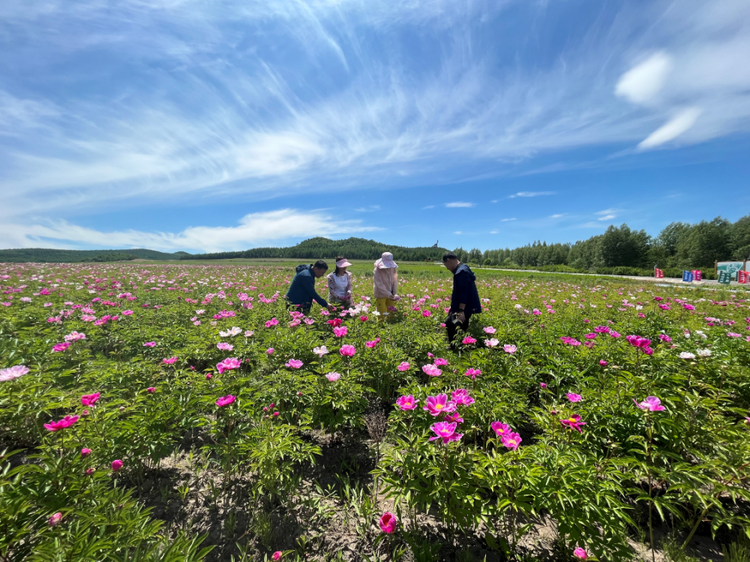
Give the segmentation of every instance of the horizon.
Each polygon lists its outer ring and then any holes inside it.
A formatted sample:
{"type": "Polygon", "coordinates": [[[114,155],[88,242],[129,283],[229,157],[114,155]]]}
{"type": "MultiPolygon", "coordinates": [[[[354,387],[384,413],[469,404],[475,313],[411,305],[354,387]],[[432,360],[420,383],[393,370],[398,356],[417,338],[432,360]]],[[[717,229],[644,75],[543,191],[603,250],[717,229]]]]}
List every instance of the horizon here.
{"type": "Polygon", "coordinates": [[[750,5],[740,0],[723,0],[708,4],[693,0],[588,2],[415,0],[398,4],[377,0],[251,3],[228,0],[219,7],[188,0],[145,3],[129,0],[110,6],[89,0],[71,6],[57,0],[0,6],[0,119],[0,247],[80,250],[141,249],[192,254],[292,246],[317,235],[334,240],[365,236],[387,245],[476,249],[514,248],[537,242],[574,244],[622,223],[655,237],[670,222],[694,223],[720,216],[734,222],[750,210],[750,74],[737,71],[750,56],[750,5]]]}

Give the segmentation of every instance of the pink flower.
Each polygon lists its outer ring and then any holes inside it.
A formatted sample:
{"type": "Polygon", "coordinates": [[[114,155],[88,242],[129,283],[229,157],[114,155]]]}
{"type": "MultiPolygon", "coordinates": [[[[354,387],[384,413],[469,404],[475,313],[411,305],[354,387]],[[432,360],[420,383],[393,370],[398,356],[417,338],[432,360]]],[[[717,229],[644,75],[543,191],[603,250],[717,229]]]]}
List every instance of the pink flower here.
{"type": "Polygon", "coordinates": [[[63,516],[61,512],[57,512],[50,517],[48,521],[48,526],[51,527],[57,526],[61,521],[63,516]]]}
{"type": "Polygon", "coordinates": [[[4,382],[19,378],[23,376],[29,372],[28,366],[20,365],[15,366],[0,370],[0,382],[4,382]]]}
{"type": "Polygon", "coordinates": [[[570,392],[566,394],[566,395],[569,401],[574,403],[579,402],[582,400],[582,396],[578,394],[570,392]]]}
{"type": "Polygon", "coordinates": [[[147,342],[142,345],[145,347],[150,347],[152,348],[156,346],[156,342],[151,341],[153,342],[147,342]]]}
{"type": "Polygon", "coordinates": [[[268,328],[270,328],[279,324],[279,322],[275,317],[265,323],[265,327],[268,328]]]}
{"type": "Polygon", "coordinates": [[[493,339],[484,340],[485,345],[492,348],[496,347],[499,343],[499,340],[492,338],[493,339]]]}
{"type": "Polygon", "coordinates": [[[86,475],[90,475],[94,473],[96,468],[90,467],[85,472],[86,475]]]}
{"type": "Polygon", "coordinates": [[[413,395],[400,396],[396,401],[396,405],[402,410],[412,410],[416,409],[419,400],[415,400],[413,395]]]}
{"type": "Polygon", "coordinates": [[[317,347],[316,346],[313,350],[313,352],[321,358],[326,354],[330,353],[325,345],[317,347]]]}
{"type": "Polygon", "coordinates": [[[88,448],[82,448],[81,452],[80,453],[81,457],[85,458],[91,454],[92,450],[88,448]]]}
{"type": "Polygon", "coordinates": [[[458,441],[463,435],[455,433],[457,425],[455,422],[450,423],[448,422],[438,422],[429,427],[436,435],[429,438],[429,441],[433,441],[441,438],[444,445],[452,441],[458,441]]]}
{"type": "Polygon", "coordinates": [[[479,369],[469,368],[464,374],[464,375],[469,377],[473,380],[475,380],[477,376],[481,375],[482,371],[479,369]]]}
{"type": "Polygon", "coordinates": [[[422,367],[423,372],[429,376],[433,376],[434,377],[439,376],[443,373],[442,372],[436,365],[432,364],[427,364],[422,367]]]}
{"type": "Polygon", "coordinates": [[[69,415],[56,422],[51,422],[47,424],[44,424],[44,426],[48,431],[55,432],[66,428],[71,426],[79,420],[79,416],[71,416],[69,415]]]}
{"type": "Polygon", "coordinates": [[[246,330],[244,333],[244,337],[249,338],[247,337],[252,337],[254,334],[254,332],[250,330],[246,330]]]}
{"type": "Polygon", "coordinates": [[[328,381],[333,382],[334,382],[340,379],[341,375],[339,373],[335,372],[331,372],[325,375],[328,381]]]}
{"type": "Polygon", "coordinates": [[[726,334],[728,337],[737,338],[741,337],[741,334],[732,332],[727,332],[727,334],[726,334]]]}
{"type": "Polygon", "coordinates": [[[507,344],[503,346],[503,348],[506,353],[513,354],[517,351],[517,347],[514,345],[507,344]]]}
{"type": "Polygon", "coordinates": [[[81,400],[82,405],[87,407],[92,406],[97,402],[100,397],[100,393],[96,393],[88,395],[82,395],[81,400]]]}
{"type": "Polygon", "coordinates": [[[466,336],[462,341],[462,344],[465,345],[471,345],[475,344],[477,340],[474,338],[470,336],[466,336]]]}
{"type": "Polygon", "coordinates": [[[403,362],[398,365],[397,370],[402,371],[406,371],[410,369],[410,364],[407,362],[403,362]]]}
{"type": "Polygon", "coordinates": [[[233,345],[223,342],[221,342],[217,344],[217,348],[220,350],[229,351],[233,350],[233,345]]]}
{"type": "Polygon", "coordinates": [[[540,383],[540,387],[541,389],[545,389],[547,388],[547,384],[543,382],[540,383]]]}
{"type": "Polygon", "coordinates": [[[634,402],[640,409],[654,412],[655,411],[661,411],[665,410],[665,407],[661,405],[660,399],[654,396],[649,396],[643,401],[639,403],[634,399],[633,400],[634,402]]]}
{"type": "Polygon", "coordinates": [[[165,364],[171,365],[175,363],[178,359],[177,355],[172,357],[163,359],[162,363],[165,364]]]}
{"type": "Polygon", "coordinates": [[[379,521],[379,524],[382,531],[387,534],[391,534],[396,530],[398,522],[396,516],[389,512],[384,512],[379,521]]]}
{"type": "Polygon", "coordinates": [[[66,350],[70,347],[71,343],[69,342],[65,342],[63,343],[59,343],[55,345],[52,349],[52,353],[62,352],[66,350]]]}
{"type": "Polygon", "coordinates": [[[469,395],[467,389],[458,389],[452,392],[452,401],[457,405],[470,405],[475,402],[474,398],[469,395]]]}
{"type": "Polygon", "coordinates": [[[86,337],[84,333],[80,333],[76,331],[74,331],[69,334],[63,337],[66,342],[73,342],[86,339],[86,337]]]}
{"type": "Polygon", "coordinates": [[[234,358],[229,357],[225,359],[217,364],[216,367],[220,375],[225,371],[239,369],[241,365],[241,360],[234,358]]]}
{"type": "Polygon", "coordinates": [[[133,314],[133,311],[131,310],[125,310],[120,313],[124,316],[129,316],[133,314]]]}
{"type": "Polygon", "coordinates": [[[604,366],[603,367],[608,365],[608,362],[605,360],[600,360],[599,362],[600,366],[604,366]]]}
{"type": "Polygon", "coordinates": [[[582,548],[578,547],[574,550],[573,555],[577,558],[583,560],[587,560],[588,556],[587,552],[582,548]]]}
{"type": "Polygon", "coordinates": [[[366,347],[368,348],[372,348],[376,347],[379,342],[380,342],[380,338],[379,337],[374,340],[366,342],[366,347]]]}
{"type": "Polygon", "coordinates": [[[228,405],[232,403],[236,400],[236,397],[232,395],[228,395],[218,398],[215,403],[219,407],[223,407],[228,405]]]}
{"type": "Polygon", "coordinates": [[[282,551],[277,551],[272,554],[272,559],[275,561],[277,561],[281,559],[283,555],[282,551]]]}
{"type": "Polygon", "coordinates": [[[580,433],[582,433],[581,426],[586,424],[586,422],[582,422],[580,415],[574,414],[568,418],[560,420],[561,424],[572,429],[576,430],[580,433]]]}
{"type": "Polygon", "coordinates": [[[501,437],[508,434],[512,433],[510,426],[499,421],[491,422],[491,429],[495,432],[497,436],[501,437]]]}
{"type": "Polygon", "coordinates": [[[442,358],[436,358],[433,362],[435,366],[443,366],[448,365],[448,361],[446,359],[442,358]]]}
{"type": "Polygon", "coordinates": [[[348,332],[348,328],[345,326],[341,326],[343,327],[334,327],[333,330],[334,336],[338,337],[342,337],[346,336],[348,332]]]}
{"type": "Polygon", "coordinates": [[[425,406],[423,406],[423,410],[427,411],[434,417],[444,413],[450,413],[456,411],[456,404],[448,399],[447,394],[441,394],[437,396],[428,396],[426,400],[425,406]]]}
{"type": "Polygon", "coordinates": [[[290,368],[299,369],[303,366],[303,362],[301,360],[291,359],[284,365],[290,368]]]}
{"type": "Polygon", "coordinates": [[[111,468],[113,472],[117,472],[122,469],[123,465],[123,461],[118,459],[115,460],[111,462],[111,468]]]}
{"type": "Polygon", "coordinates": [[[273,348],[268,348],[266,352],[268,355],[272,355],[275,351],[275,349],[273,348]]]}
{"type": "Polygon", "coordinates": [[[488,326],[490,327],[484,327],[483,330],[486,333],[491,335],[496,333],[496,329],[494,327],[488,326]]]}
{"type": "Polygon", "coordinates": [[[574,346],[580,346],[581,342],[571,337],[565,336],[560,338],[561,341],[566,344],[574,346]]]}
{"type": "Polygon", "coordinates": [[[348,357],[352,357],[354,356],[356,352],[356,348],[354,346],[350,345],[345,345],[341,347],[339,351],[342,356],[348,357]]]}
{"type": "Polygon", "coordinates": [[[365,322],[369,319],[368,318],[366,315],[363,315],[359,317],[359,319],[360,321],[365,322]]]}
{"type": "Polygon", "coordinates": [[[423,310],[425,311],[422,311],[422,316],[425,317],[431,317],[431,311],[427,310],[423,310]]]}
{"type": "Polygon", "coordinates": [[[149,394],[153,394],[155,392],[156,388],[154,387],[149,387],[146,389],[149,394]]]}
{"type": "Polygon", "coordinates": [[[445,421],[451,423],[455,422],[456,423],[463,423],[463,419],[458,411],[451,413],[445,415],[444,420],[445,421]]]}
{"type": "Polygon", "coordinates": [[[501,441],[503,445],[507,448],[516,451],[522,440],[521,436],[518,433],[512,432],[501,434],[501,441]]]}

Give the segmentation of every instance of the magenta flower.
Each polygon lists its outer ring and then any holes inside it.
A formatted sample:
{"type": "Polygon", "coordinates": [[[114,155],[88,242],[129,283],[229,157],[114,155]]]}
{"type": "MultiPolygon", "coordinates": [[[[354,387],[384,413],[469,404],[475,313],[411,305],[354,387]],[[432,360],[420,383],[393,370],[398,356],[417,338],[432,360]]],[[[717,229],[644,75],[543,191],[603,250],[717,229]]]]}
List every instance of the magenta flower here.
{"type": "Polygon", "coordinates": [[[0,382],[4,382],[12,380],[28,374],[29,370],[27,366],[21,365],[18,365],[11,367],[0,370],[0,382]]]}
{"type": "Polygon", "coordinates": [[[400,396],[396,401],[396,405],[403,411],[408,410],[412,410],[416,409],[419,400],[415,400],[413,395],[400,396]]]}
{"type": "Polygon", "coordinates": [[[63,343],[59,343],[55,345],[52,349],[52,353],[62,352],[66,350],[70,347],[71,343],[69,342],[65,342],[63,343]]]}
{"type": "Polygon", "coordinates": [[[372,348],[376,347],[379,342],[380,342],[380,338],[379,337],[374,340],[366,342],[366,347],[368,348],[372,348]]]}
{"type": "Polygon", "coordinates": [[[571,429],[575,429],[580,433],[582,433],[581,426],[586,425],[586,422],[582,422],[580,415],[574,414],[568,418],[560,420],[561,424],[571,429]]]}
{"type": "Polygon", "coordinates": [[[510,426],[499,421],[491,422],[491,429],[495,432],[497,436],[501,437],[508,434],[512,433],[510,426]]]}
{"type": "Polygon", "coordinates": [[[269,356],[273,354],[275,351],[275,349],[273,348],[268,348],[266,352],[269,356]]]}
{"type": "Polygon", "coordinates": [[[265,327],[268,328],[270,328],[279,324],[279,322],[275,317],[265,323],[265,327]]]}
{"type": "Polygon", "coordinates": [[[410,364],[407,362],[403,362],[398,365],[397,370],[402,371],[406,371],[410,369],[410,364]]]}
{"type": "Polygon", "coordinates": [[[352,357],[354,356],[356,352],[356,348],[352,345],[343,345],[340,349],[339,351],[342,356],[348,357],[352,357]]]}
{"type": "Polygon", "coordinates": [[[458,411],[451,413],[445,415],[444,420],[444,421],[452,423],[454,422],[457,423],[463,423],[464,419],[462,418],[460,413],[458,411]]]}
{"type": "Polygon", "coordinates": [[[518,433],[510,432],[508,433],[504,433],[501,437],[501,441],[503,445],[507,448],[516,451],[522,440],[521,436],[518,433]]]}
{"type": "Polygon", "coordinates": [[[622,336],[617,332],[615,330],[611,330],[610,328],[609,335],[614,338],[618,338],[622,336]]]}
{"type": "Polygon", "coordinates": [[[155,392],[156,388],[154,387],[149,387],[146,389],[149,394],[153,394],[155,392]]]}
{"type": "Polygon", "coordinates": [[[335,372],[331,372],[325,375],[328,381],[333,382],[334,382],[340,379],[341,375],[339,373],[335,372]]]}
{"type": "Polygon", "coordinates": [[[661,411],[665,410],[665,407],[661,405],[660,399],[654,396],[649,396],[643,401],[639,403],[634,399],[633,400],[634,402],[640,409],[654,412],[655,411],[661,411]]]}
{"type": "Polygon", "coordinates": [[[466,336],[462,341],[462,344],[465,345],[471,345],[475,344],[477,340],[474,338],[470,336],[466,336]]]}
{"type": "Polygon", "coordinates": [[[115,460],[111,462],[111,468],[113,472],[117,472],[122,469],[123,465],[123,461],[118,459],[115,460]]]}
{"type": "Polygon", "coordinates": [[[156,346],[156,342],[152,342],[154,341],[150,342],[146,342],[142,345],[145,347],[150,347],[152,348],[156,346]]]}
{"type": "Polygon", "coordinates": [[[503,346],[503,348],[506,353],[513,354],[517,351],[517,347],[514,345],[507,344],[503,346]]]}
{"type": "Polygon", "coordinates": [[[429,376],[433,376],[434,377],[439,376],[443,373],[442,372],[436,365],[432,364],[427,364],[422,367],[423,372],[429,376]]]}
{"type": "Polygon", "coordinates": [[[342,337],[346,336],[348,332],[348,328],[346,326],[343,326],[339,327],[334,327],[333,330],[334,336],[341,338],[342,337]]]}
{"type": "Polygon", "coordinates": [[[457,434],[456,432],[457,423],[453,422],[452,423],[446,422],[438,422],[429,427],[436,435],[429,438],[429,441],[433,441],[438,439],[442,439],[444,445],[452,441],[458,441],[462,436],[462,434],[457,434]]]}
{"type": "Polygon", "coordinates": [[[218,398],[215,403],[219,407],[223,407],[232,404],[236,399],[236,397],[232,395],[229,395],[218,398]]]}
{"type": "Polygon", "coordinates": [[[600,360],[599,362],[600,366],[604,366],[603,367],[608,365],[608,362],[605,360],[600,360]]]}
{"type": "Polygon", "coordinates": [[[608,333],[610,332],[610,328],[606,326],[597,326],[594,330],[595,333],[608,333]]]}
{"type": "Polygon", "coordinates": [[[428,411],[433,416],[437,416],[443,413],[450,413],[456,411],[456,404],[448,399],[447,394],[442,394],[435,396],[428,396],[422,410],[428,411]]]}
{"type": "Polygon", "coordinates": [[[431,317],[432,314],[431,311],[427,310],[423,310],[425,311],[422,311],[422,316],[425,317],[431,317]]]}
{"type": "Polygon", "coordinates": [[[482,371],[479,369],[469,368],[464,374],[464,375],[470,377],[473,381],[478,376],[482,374],[482,371]]]}
{"type": "Polygon", "coordinates": [[[672,338],[669,336],[665,334],[659,334],[659,339],[661,339],[663,341],[668,343],[672,341],[672,338]]]}
{"type": "Polygon", "coordinates": [[[574,550],[573,555],[577,558],[583,560],[587,560],[588,558],[588,554],[583,548],[579,547],[578,547],[574,550]]]}
{"type": "Polygon", "coordinates": [[[272,559],[276,562],[281,559],[283,555],[282,551],[275,551],[272,555],[272,559]]]}
{"type": "Polygon", "coordinates": [[[380,528],[384,533],[389,534],[393,533],[396,529],[398,522],[396,516],[389,512],[384,512],[379,521],[380,528]]]}
{"type": "Polygon", "coordinates": [[[82,448],[81,452],[80,453],[81,457],[85,458],[91,454],[92,450],[88,448],[82,448]]]}
{"type": "Polygon", "coordinates": [[[48,521],[48,526],[50,527],[54,527],[58,525],[61,521],[63,516],[61,512],[57,512],[50,517],[48,521]]]}
{"type": "Polygon", "coordinates": [[[448,365],[448,361],[446,359],[442,358],[435,358],[433,362],[435,366],[444,366],[448,365]]]}
{"type": "Polygon", "coordinates": [[[87,407],[92,406],[97,402],[100,397],[100,393],[96,393],[88,395],[82,395],[81,400],[82,405],[87,407]]]}
{"type": "Polygon", "coordinates": [[[566,344],[574,346],[580,346],[581,342],[571,337],[565,336],[560,338],[561,341],[566,344]]]}
{"type": "Polygon", "coordinates": [[[223,342],[221,342],[217,344],[217,348],[220,350],[229,351],[233,350],[233,345],[223,342]]]}
{"type": "Polygon", "coordinates": [[[541,389],[545,389],[547,388],[547,384],[543,382],[540,383],[540,387],[541,389]]]}
{"type": "Polygon", "coordinates": [[[566,394],[567,397],[570,402],[579,402],[582,400],[582,396],[578,394],[570,392],[566,394]]]}
{"type": "Polygon", "coordinates": [[[55,432],[66,428],[71,426],[77,422],[80,416],[71,416],[69,415],[56,422],[51,422],[47,424],[44,424],[44,426],[48,431],[55,432]]]}
{"type": "Polygon", "coordinates": [[[216,367],[220,375],[227,370],[232,370],[239,369],[241,365],[241,360],[234,358],[229,357],[216,364],[216,367]]]}
{"type": "Polygon", "coordinates": [[[303,362],[301,360],[291,359],[284,365],[290,368],[299,369],[303,366],[303,362]]]}
{"type": "Polygon", "coordinates": [[[475,402],[474,398],[469,395],[467,389],[458,389],[452,392],[452,401],[457,405],[470,405],[475,402]]]}
{"type": "Polygon", "coordinates": [[[175,363],[178,359],[177,355],[172,357],[163,359],[162,363],[165,364],[171,365],[175,363]]]}

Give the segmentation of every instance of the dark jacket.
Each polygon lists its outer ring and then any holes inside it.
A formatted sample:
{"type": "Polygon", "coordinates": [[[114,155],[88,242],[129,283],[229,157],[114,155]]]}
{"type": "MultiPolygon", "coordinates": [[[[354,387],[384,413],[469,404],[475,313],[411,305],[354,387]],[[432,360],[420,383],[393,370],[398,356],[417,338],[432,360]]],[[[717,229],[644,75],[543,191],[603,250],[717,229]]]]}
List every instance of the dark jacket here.
{"type": "Polygon", "coordinates": [[[451,312],[458,312],[460,309],[460,304],[465,304],[465,312],[468,314],[476,314],[481,312],[481,304],[475,282],[476,276],[467,265],[461,263],[454,272],[453,289],[451,300],[451,312]]]}
{"type": "Polygon", "coordinates": [[[324,307],[328,306],[327,301],[318,295],[315,289],[315,276],[311,265],[302,264],[296,267],[296,274],[287,292],[286,297],[291,304],[300,305],[304,308],[311,306],[313,300],[324,307]]]}

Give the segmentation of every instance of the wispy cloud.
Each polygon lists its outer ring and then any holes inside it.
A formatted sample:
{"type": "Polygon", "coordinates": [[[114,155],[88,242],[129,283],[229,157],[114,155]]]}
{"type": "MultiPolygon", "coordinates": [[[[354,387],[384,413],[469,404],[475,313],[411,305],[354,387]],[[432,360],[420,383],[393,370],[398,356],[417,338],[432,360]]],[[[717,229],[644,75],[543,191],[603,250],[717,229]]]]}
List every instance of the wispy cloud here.
{"type": "Polygon", "coordinates": [[[515,218],[505,218],[500,220],[502,221],[500,222],[505,222],[518,220],[515,218]]]}
{"type": "Polygon", "coordinates": [[[611,208],[595,213],[598,217],[597,220],[602,221],[608,221],[614,219],[618,216],[621,211],[618,209],[611,208]]]}
{"type": "Polygon", "coordinates": [[[554,214],[549,217],[551,218],[560,218],[564,216],[565,216],[564,212],[563,214],[554,214]]]}
{"type": "Polygon", "coordinates": [[[12,224],[0,234],[0,247],[20,248],[27,247],[80,245],[85,247],[104,246],[111,248],[148,248],[167,251],[192,250],[208,252],[245,249],[260,244],[303,237],[336,235],[381,230],[377,227],[365,226],[358,220],[343,220],[323,211],[303,211],[292,209],[284,209],[276,211],[247,214],[234,226],[200,226],[187,228],[180,232],[146,232],[135,230],[107,232],[79,226],[63,220],[44,221],[37,224],[12,224]]]}
{"type": "Polygon", "coordinates": [[[450,202],[445,204],[445,207],[450,208],[467,208],[474,207],[476,203],[466,202],[450,202]]]}
{"type": "Polygon", "coordinates": [[[530,192],[524,191],[509,196],[509,198],[514,198],[519,197],[526,198],[551,195],[555,193],[551,191],[530,192]]]}
{"type": "Polygon", "coordinates": [[[382,206],[378,205],[372,205],[365,207],[355,208],[354,211],[359,212],[367,213],[368,212],[376,212],[380,210],[382,206]]]}

